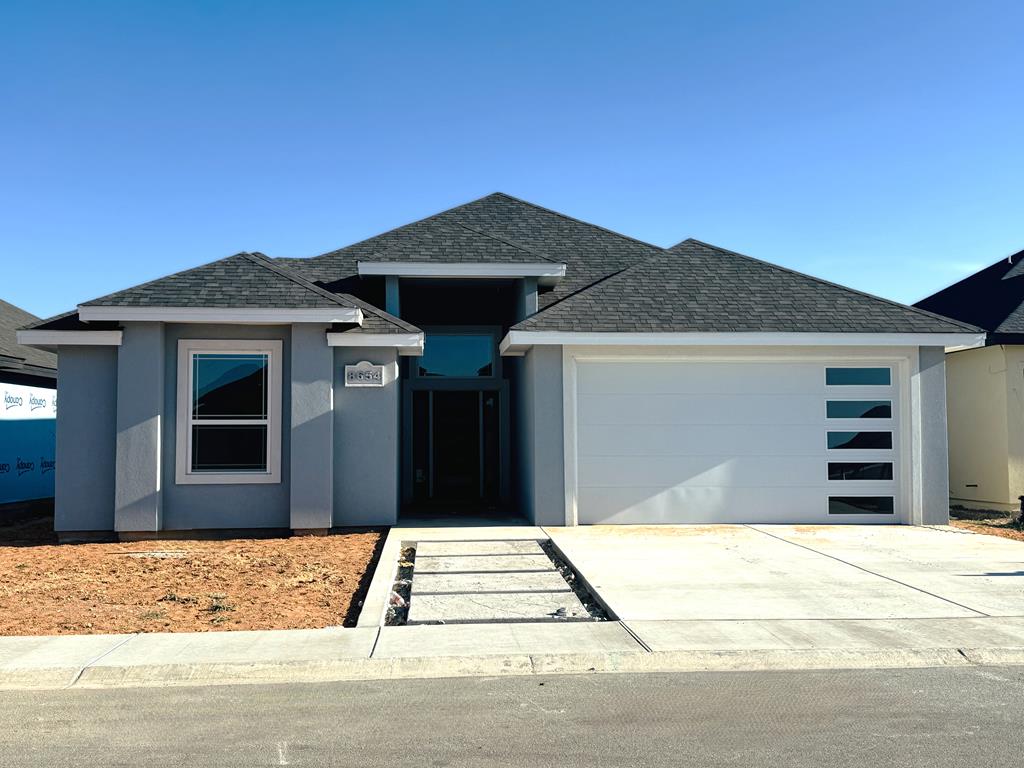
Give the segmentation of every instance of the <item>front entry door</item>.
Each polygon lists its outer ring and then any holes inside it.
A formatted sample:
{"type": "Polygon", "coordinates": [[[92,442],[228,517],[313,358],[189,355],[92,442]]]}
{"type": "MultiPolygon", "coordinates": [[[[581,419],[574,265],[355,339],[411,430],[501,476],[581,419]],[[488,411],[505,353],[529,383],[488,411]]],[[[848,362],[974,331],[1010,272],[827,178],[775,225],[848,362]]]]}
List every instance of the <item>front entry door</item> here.
{"type": "Polygon", "coordinates": [[[413,399],[413,464],[414,500],[420,504],[470,506],[491,506],[497,503],[500,490],[500,392],[496,390],[456,390],[415,391],[413,399]]]}

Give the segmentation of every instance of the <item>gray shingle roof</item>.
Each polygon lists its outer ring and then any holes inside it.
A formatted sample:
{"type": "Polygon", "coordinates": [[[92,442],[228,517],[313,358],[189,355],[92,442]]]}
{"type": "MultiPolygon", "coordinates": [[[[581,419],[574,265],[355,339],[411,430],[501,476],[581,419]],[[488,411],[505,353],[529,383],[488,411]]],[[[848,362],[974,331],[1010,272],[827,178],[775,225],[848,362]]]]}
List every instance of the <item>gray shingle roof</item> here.
{"type": "Polygon", "coordinates": [[[514,330],[537,331],[647,332],[821,332],[825,333],[952,332],[977,332],[972,326],[875,297],[691,239],[658,253],[538,313],[514,326],[514,330]]]}
{"type": "Polygon", "coordinates": [[[400,262],[489,263],[517,264],[554,261],[542,253],[499,237],[479,231],[459,222],[434,222],[429,226],[418,227],[416,233],[406,237],[392,239],[385,248],[369,256],[365,261],[400,262]]]}
{"type": "Polygon", "coordinates": [[[39,321],[38,317],[18,307],[0,299],[0,368],[8,367],[15,371],[20,365],[27,365],[45,369],[55,370],[57,366],[57,356],[49,352],[18,344],[16,340],[16,331],[25,326],[39,321]]]}
{"type": "MultiPolygon", "coordinates": [[[[285,259],[279,260],[313,280],[329,284],[356,275],[358,261],[373,261],[377,255],[392,249],[402,249],[414,255],[419,239],[430,238],[433,231],[448,231],[452,225],[459,225],[501,240],[555,262],[567,264],[566,275],[553,290],[540,294],[539,304],[543,308],[611,274],[660,252],[661,248],[501,193],[493,194],[337,250],[309,259],[285,259]]],[[[522,261],[537,261],[536,255],[522,261]]],[[[412,261],[421,259],[403,258],[412,261]]]]}
{"type": "Polygon", "coordinates": [[[990,333],[986,343],[1024,343],[1024,250],[1008,258],[1001,259],[994,264],[918,302],[917,307],[978,326],[990,333]]]}
{"type": "Polygon", "coordinates": [[[352,307],[352,303],[314,284],[300,274],[260,254],[243,252],[214,262],[161,278],[84,303],[88,306],[160,307],[271,308],[327,308],[339,306],[352,307]]]}
{"type": "Polygon", "coordinates": [[[343,298],[360,308],[363,312],[363,321],[361,326],[352,326],[348,332],[357,333],[386,334],[391,333],[399,334],[404,333],[422,333],[419,328],[362,300],[350,294],[338,294],[343,298]]]}

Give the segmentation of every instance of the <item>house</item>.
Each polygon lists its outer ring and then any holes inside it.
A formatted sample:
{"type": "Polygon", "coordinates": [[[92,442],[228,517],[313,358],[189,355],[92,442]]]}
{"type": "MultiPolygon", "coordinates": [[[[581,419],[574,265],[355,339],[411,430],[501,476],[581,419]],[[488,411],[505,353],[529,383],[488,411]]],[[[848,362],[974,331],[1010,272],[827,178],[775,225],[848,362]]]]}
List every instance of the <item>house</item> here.
{"type": "Polygon", "coordinates": [[[0,299],[0,389],[3,399],[0,409],[0,508],[9,508],[11,504],[21,506],[26,502],[45,501],[53,498],[55,473],[56,355],[51,352],[19,344],[15,334],[19,327],[39,321],[38,317],[0,299]]]}
{"type": "Polygon", "coordinates": [[[948,516],[944,352],[983,345],[979,329],[688,239],[666,250],[503,194],[494,194],[340,249],[304,260],[243,253],[90,301],[19,333],[22,342],[59,349],[62,395],[58,426],[57,530],[64,532],[116,531],[126,538],[195,529],[283,529],[318,532],[335,526],[392,525],[403,511],[504,512],[541,524],[720,522],[861,522],[942,523],[948,516]]]}
{"type": "Polygon", "coordinates": [[[947,395],[951,502],[955,505],[976,509],[1016,510],[1021,508],[1020,496],[1024,495],[1024,251],[1020,251],[919,302],[918,307],[975,325],[987,331],[986,346],[953,352],[947,356],[947,395]]]}

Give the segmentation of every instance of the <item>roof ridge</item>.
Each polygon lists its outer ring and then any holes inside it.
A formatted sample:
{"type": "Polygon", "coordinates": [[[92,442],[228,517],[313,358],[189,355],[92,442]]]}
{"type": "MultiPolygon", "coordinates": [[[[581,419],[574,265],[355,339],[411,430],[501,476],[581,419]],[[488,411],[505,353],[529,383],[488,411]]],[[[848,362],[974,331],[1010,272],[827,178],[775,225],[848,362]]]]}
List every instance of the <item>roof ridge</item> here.
{"type": "Polygon", "coordinates": [[[322,297],[327,298],[344,307],[351,308],[351,304],[336,294],[322,288],[288,268],[277,264],[264,254],[257,252],[243,252],[239,254],[248,260],[273,272],[322,297]]]}
{"type": "Polygon", "coordinates": [[[139,284],[133,285],[107,293],[103,295],[84,302],[78,302],[75,306],[87,306],[106,298],[111,297],[128,290],[134,290],[141,289],[171,277],[182,275],[195,270],[213,265],[229,259],[244,255],[247,252],[239,252],[225,257],[167,274],[157,277],[139,284]]]}
{"type": "Polygon", "coordinates": [[[688,243],[694,243],[719,252],[734,256],[813,281],[817,283],[850,292],[863,297],[875,300],[906,310],[932,318],[956,324],[968,331],[977,331],[982,330],[975,326],[952,318],[925,310],[840,284],[751,256],[727,249],[693,238],[688,238],[664,251],[670,254],[681,245],[688,243]]]}
{"type": "Polygon", "coordinates": [[[648,261],[652,257],[647,257],[634,264],[629,265],[609,274],[603,276],[597,280],[584,286],[573,292],[562,297],[535,313],[514,324],[513,328],[537,318],[555,308],[560,306],[568,300],[576,297],[591,290],[602,286],[606,283],[614,278],[618,277],[638,266],[648,261]]]}
{"type": "Polygon", "coordinates": [[[390,234],[398,230],[424,223],[456,210],[492,197],[504,194],[499,192],[493,192],[456,205],[444,210],[404,223],[354,242],[311,257],[292,257],[310,261],[337,254],[370,241],[390,234]]]}
{"type": "Polygon", "coordinates": [[[499,196],[557,216],[574,223],[581,224],[603,231],[616,236],[660,251],[664,249],[656,245],[591,222],[586,221],[569,215],[511,195],[503,192],[496,192],[486,197],[499,196]]]}
{"type": "Polygon", "coordinates": [[[479,229],[457,219],[451,223],[475,233],[503,243],[509,246],[525,252],[552,263],[561,263],[534,249],[509,239],[494,234],[485,230],[479,229]]]}

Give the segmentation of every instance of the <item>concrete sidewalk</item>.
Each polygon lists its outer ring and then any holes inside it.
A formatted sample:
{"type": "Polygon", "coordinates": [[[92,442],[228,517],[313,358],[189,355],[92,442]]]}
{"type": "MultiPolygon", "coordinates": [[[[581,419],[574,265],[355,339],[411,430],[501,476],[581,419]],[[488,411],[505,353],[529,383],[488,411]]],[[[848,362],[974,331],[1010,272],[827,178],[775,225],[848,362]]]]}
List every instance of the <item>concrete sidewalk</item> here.
{"type": "Polygon", "coordinates": [[[41,689],[398,679],[405,678],[630,672],[877,668],[1024,664],[1024,619],[995,617],[945,620],[692,622],[625,622],[447,625],[280,631],[0,638],[0,689],[41,689]]]}

